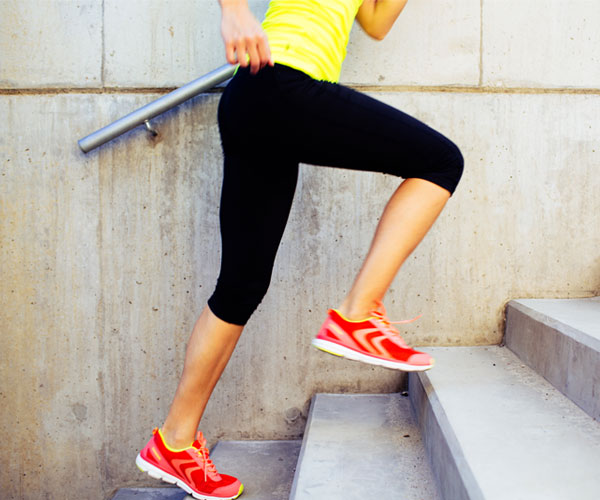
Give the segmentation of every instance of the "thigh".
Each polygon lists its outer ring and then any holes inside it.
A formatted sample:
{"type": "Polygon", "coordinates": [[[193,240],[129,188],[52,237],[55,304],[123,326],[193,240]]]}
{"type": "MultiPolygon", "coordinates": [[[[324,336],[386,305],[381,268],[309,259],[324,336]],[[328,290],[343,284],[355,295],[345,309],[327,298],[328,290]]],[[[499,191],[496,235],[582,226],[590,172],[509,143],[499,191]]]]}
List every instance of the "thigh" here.
{"type": "Polygon", "coordinates": [[[220,279],[237,286],[246,281],[258,281],[263,286],[268,285],[275,256],[287,222],[294,195],[298,171],[298,163],[285,157],[262,155],[256,156],[225,154],[224,173],[220,211],[220,220],[222,243],[222,265],[220,279]]]}
{"type": "Polygon", "coordinates": [[[298,168],[298,163],[283,158],[253,157],[226,153],[220,211],[220,222],[222,246],[221,268],[216,288],[209,301],[210,308],[219,318],[230,323],[245,325],[269,288],[273,265],[280,241],[286,225],[295,190],[298,168]]]}
{"type": "Polygon", "coordinates": [[[377,171],[404,177],[417,177],[428,178],[437,176],[435,172],[445,169],[447,163],[454,162],[460,155],[458,149],[449,139],[417,119],[395,108],[359,92],[338,84],[309,80],[300,89],[291,89],[287,97],[289,107],[295,116],[291,148],[295,150],[300,161],[312,164],[368,171],[377,171]]]}

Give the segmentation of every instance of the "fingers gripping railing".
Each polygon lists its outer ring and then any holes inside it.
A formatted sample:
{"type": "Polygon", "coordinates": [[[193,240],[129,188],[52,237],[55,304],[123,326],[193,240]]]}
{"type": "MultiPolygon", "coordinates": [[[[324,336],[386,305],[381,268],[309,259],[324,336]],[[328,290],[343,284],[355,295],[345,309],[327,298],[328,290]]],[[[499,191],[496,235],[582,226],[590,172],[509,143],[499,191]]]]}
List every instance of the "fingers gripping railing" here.
{"type": "Polygon", "coordinates": [[[154,135],[158,134],[152,127],[149,120],[165,112],[187,100],[231,78],[235,70],[235,66],[227,64],[183,86],[104,127],[78,141],[79,146],[84,153],[88,152],[140,125],[145,125],[148,131],[154,135]]]}

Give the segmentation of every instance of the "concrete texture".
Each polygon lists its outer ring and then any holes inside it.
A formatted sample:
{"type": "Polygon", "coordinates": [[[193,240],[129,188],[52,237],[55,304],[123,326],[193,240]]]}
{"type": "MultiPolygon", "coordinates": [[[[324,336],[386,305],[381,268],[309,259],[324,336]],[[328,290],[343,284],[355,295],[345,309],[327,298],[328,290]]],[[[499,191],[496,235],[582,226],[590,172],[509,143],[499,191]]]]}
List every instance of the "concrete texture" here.
{"type": "MultiPolygon", "coordinates": [[[[66,95],[0,97],[0,166],[0,322],[4,344],[0,374],[2,385],[0,426],[11,449],[30,439],[45,445],[27,448],[0,472],[0,481],[7,498],[39,498],[42,483],[46,491],[61,491],[66,477],[82,477],[69,491],[81,497],[91,488],[107,495],[119,487],[151,485],[132,463],[154,427],[163,421],[182,367],[186,341],[196,317],[214,287],[219,263],[218,210],[221,176],[221,157],[215,116],[218,95],[204,96],[155,121],[161,136],[151,141],[142,128],[86,156],[78,151],[77,139],[150,100],[157,95],[66,95]],[[82,456],[68,451],[84,446],[89,452],[82,456]]],[[[600,287],[600,227],[593,222],[600,211],[598,164],[600,96],[405,92],[373,94],[425,120],[454,139],[463,149],[467,165],[463,182],[433,230],[407,262],[385,300],[392,320],[424,314],[422,319],[401,329],[412,345],[496,344],[502,340],[504,305],[511,297],[596,295],[600,287]]],[[[302,435],[310,398],[316,392],[394,392],[406,382],[402,374],[347,362],[309,348],[327,309],[342,300],[366,252],[379,215],[399,180],[387,176],[303,166],[292,213],[275,266],[271,290],[248,326],[208,408],[201,426],[209,439],[291,439],[302,435]]]]}
{"type": "MultiPolygon", "coordinates": [[[[431,348],[427,350],[437,359],[436,368],[410,377],[410,395],[422,393],[415,399],[417,414],[433,418],[443,417],[437,421],[441,431],[436,437],[440,443],[430,442],[427,450],[443,449],[446,438],[451,443],[448,449],[459,454],[455,457],[461,471],[467,470],[469,482],[456,486],[466,488],[466,497],[449,495],[443,498],[484,498],[488,500],[563,500],[569,498],[592,500],[597,498],[600,479],[597,473],[597,465],[600,461],[600,425],[540,376],[527,367],[507,348],[495,347],[480,347],[431,348]],[[435,411],[423,412],[422,405],[434,400],[435,411]]],[[[446,457],[434,454],[429,457],[434,463],[446,457]]],[[[454,481],[461,484],[463,476],[455,476],[454,481]]],[[[421,421],[420,425],[429,426],[428,422],[421,421]]]]}
{"type": "Polygon", "coordinates": [[[565,9],[565,3],[559,0],[482,0],[482,11],[482,76],[484,84],[494,86],[596,88],[600,86],[600,32],[597,28],[600,23],[600,3],[594,0],[572,0],[565,9]]]}
{"type": "MultiPolygon", "coordinates": [[[[574,0],[566,10],[561,1],[477,0],[425,0],[409,3],[390,34],[383,42],[372,41],[355,25],[341,81],[372,85],[451,85],[468,86],[593,88],[600,86],[600,36],[596,27],[600,21],[600,6],[593,0],[574,0]]],[[[225,59],[220,32],[220,8],[216,0],[89,0],[80,2],[36,0],[1,0],[3,14],[0,18],[0,88],[81,87],[142,87],[149,88],[179,86],[223,64],[225,59]]],[[[257,17],[262,20],[269,0],[250,0],[249,4],[257,17]]]]}
{"type": "Polygon", "coordinates": [[[286,441],[219,441],[211,453],[211,458],[216,465],[219,471],[240,478],[244,485],[244,498],[248,500],[288,500],[301,446],[301,440],[288,440],[286,441]]]}
{"type": "Polygon", "coordinates": [[[167,487],[163,488],[121,488],[111,500],[188,500],[192,500],[193,496],[187,495],[185,491],[179,488],[167,487]]]}
{"type": "Polygon", "coordinates": [[[356,22],[351,34],[347,58],[344,64],[341,78],[341,82],[368,85],[478,85],[480,77],[481,0],[421,0],[417,2],[409,2],[386,38],[382,41],[371,39],[356,22]]]}
{"type": "Polygon", "coordinates": [[[437,394],[428,378],[414,374],[409,376],[408,392],[414,410],[433,475],[444,500],[484,500],[484,496],[469,464],[437,394]]]}
{"type": "Polygon", "coordinates": [[[0,0],[0,88],[24,88],[69,87],[98,87],[102,85],[102,33],[103,29],[102,2],[95,0],[0,0]]]}
{"type": "Polygon", "coordinates": [[[548,299],[544,300],[528,299],[510,301],[507,307],[506,345],[528,365],[542,375],[595,419],[600,420],[600,297],[586,299],[548,299]]]}
{"type": "Polygon", "coordinates": [[[292,490],[290,500],[320,499],[343,500],[398,498],[405,500],[422,499],[435,500],[440,498],[428,465],[420,435],[412,414],[409,399],[398,394],[374,395],[351,395],[317,394],[313,401],[292,490]]]}
{"type": "MultiPolygon", "coordinates": [[[[105,22],[105,84],[109,86],[132,87],[157,87],[180,86],[226,63],[224,46],[221,36],[221,9],[217,0],[129,0],[125,2],[118,0],[104,0],[105,22]]],[[[250,0],[249,4],[257,18],[263,19],[269,0],[250,0]]]]}
{"type": "MultiPolygon", "coordinates": [[[[563,14],[561,2],[527,2],[496,0],[463,0],[456,2],[445,0],[426,0],[409,3],[388,37],[382,43],[370,39],[358,26],[354,27],[342,76],[342,82],[373,85],[476,85],[480,83],[495,86],[596,87],[600,81],[597,23],[600,18],[600,9],[595,1],[580,0],[563,14]]],[[[216,0],[169,0],[135,0],[124,3],[117,0],[105,0],[105,69],[106,85],[154,87],[180,85],[225,63],[220,33],[220,12],[216,0]]],[[[256,16],[261,20],[269,4],[266,0],[249,1],[256,16]]]]}
{"type": "MultiPolygon", "coordinates": [[[[555,326],[563,329],[565,334],[580,342],[589,344],[591,348],[597,350],[600,346],[600,296],[583,299],[516,299],[507,304],[507,310],[516,309],[528,313],[549,325],[555,326]]],[[[510,335],[519,332],[511,330],[510,335]]]]}

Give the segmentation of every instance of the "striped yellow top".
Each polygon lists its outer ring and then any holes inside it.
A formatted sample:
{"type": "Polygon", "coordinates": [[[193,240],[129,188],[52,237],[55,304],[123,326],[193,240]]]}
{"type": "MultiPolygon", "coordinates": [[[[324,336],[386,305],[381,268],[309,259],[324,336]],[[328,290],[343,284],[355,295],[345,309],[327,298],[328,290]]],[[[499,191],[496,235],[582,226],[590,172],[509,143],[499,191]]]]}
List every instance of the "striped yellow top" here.
{"type": "Polygon", "coordinates": [[[303,71],[315,79],[338,82],[352,25],[362,0],[271,0],[262,26],[268,37],[274,61],[303,71]]]}

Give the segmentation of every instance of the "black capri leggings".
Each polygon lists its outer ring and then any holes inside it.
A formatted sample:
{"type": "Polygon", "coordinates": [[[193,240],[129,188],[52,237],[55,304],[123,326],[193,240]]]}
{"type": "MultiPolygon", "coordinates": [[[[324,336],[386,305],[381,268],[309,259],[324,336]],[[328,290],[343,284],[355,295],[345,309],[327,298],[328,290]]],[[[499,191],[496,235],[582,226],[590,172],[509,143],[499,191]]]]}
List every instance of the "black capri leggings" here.
{"type": "Polygon", "coordinates": [[[453,192],[462,174],[463,158],[457,146],[442,135],[421,122],[394,108],[344,86],[315,80],[302,72],[283,65],[262,68],[255,76],[246,69],[240,68],[223,93],[218,110],[218,119],[224,155],[224,174],[220,210],[222,249],[221,269],[216,288],[208,303],[213,313],[225,322],[244,325],[262,300],[269,286],[275,256],[287,221],[295,190],[300,162],[311,164],[366,171],[377,171],[405,178],[423,178],[453,192]]]}

